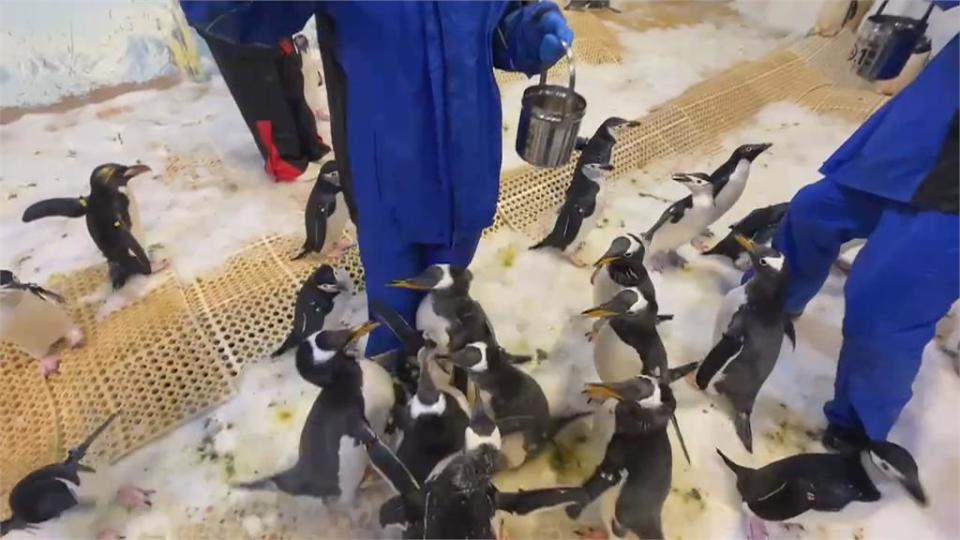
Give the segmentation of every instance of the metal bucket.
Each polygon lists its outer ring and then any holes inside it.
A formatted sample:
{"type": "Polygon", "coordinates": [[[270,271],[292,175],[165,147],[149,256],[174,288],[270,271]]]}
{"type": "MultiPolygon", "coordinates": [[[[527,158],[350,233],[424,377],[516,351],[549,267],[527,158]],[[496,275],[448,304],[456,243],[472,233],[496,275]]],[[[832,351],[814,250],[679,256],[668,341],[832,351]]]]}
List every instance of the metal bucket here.
{"type": "Polygon", "coordinates": [[[516,141],[516,151],[526,162],[539,167],[560,167],[568,162],[576,142],[580,124],[586,110],[586,100],[574,91],[575,83],[575,68],[573,55],[569,46],[565,44],[569,70],[569,87],[546,84],[546,69],[540,75],[539,84],[528,88],[524,91],[516,141]]]}
{"type": "Polygon", "coordinates": [[[857,75],[869,81],[892,79],[898,75],[912,54],[927,28],[927,20],[933,8],[932,2],[923,17],[919,20],[904,16],[888,15],[882,13],[888,2],[884,1],[877,13],[867,18],[860,30],[856,41],[848,59],[857,75]]]}

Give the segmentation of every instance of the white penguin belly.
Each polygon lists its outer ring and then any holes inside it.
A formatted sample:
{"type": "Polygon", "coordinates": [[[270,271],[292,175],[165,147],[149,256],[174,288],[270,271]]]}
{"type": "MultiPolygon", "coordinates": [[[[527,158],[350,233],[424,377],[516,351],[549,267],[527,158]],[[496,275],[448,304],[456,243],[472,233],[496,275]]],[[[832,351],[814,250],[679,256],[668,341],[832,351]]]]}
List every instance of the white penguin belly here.
{"type": "Polygon", "coordinates": [[[623,470],[620,481],[602,494],[600,498],[600,513],[606,530],[608,534],[608,538],[624,538],[616,535],[613,530],[611,525],[615,517],[616,503],[620,496],[623,486],[628,478],[623,470]]]}
{"type": "Polygon", "coordinates": [[[380,436],[384,433],[390,411],[395,401],[392,378],[386,370],[378,364],[366,359],[359,359],[358,363],[361,369],[363,385],[362,390],[364,401],[364,414],[374,431],[380,436]]]}
{"type": "Polygon", "coordinates": [[[623,287],[616,283],[610,276],[608,267],[602,267],[595,275],[593,286],[593,305],[597,306],[611,300],[616,294],[620,292],[623,287]]]}
{"type": "Polygon", "coordinates": [[[715,321],[715,325],[713,337],[713,343],[716,344],[728,327],[734,314],[742,305],[746,303],[746,289],[744,284],[727,293],[722,301],[715,321]]]}
{"type": "Polygon", "coordinates": [[[131,225],[130,229],[132,234],[142,248],[146,251],[147,247],[140,217],[138,205],[132,192],[129,187],[124,191],[129,201],[128,212],[131,221],[131,225]]]}
{"type": "Polygon", "coordinates": [[[320,250],[321,254],[326,254],[341,237],[349,215],[348,209],[344,198],[342,192],[336,195],[335,209],[332,215],[327,218],[326,229],[326,233],[323,245],[320,250]]]}
{"type": "Polygon", "coordinates": [[[625,343],[619,338],[608,323],[601,326],[594,343],[594,362],[600,380],[607,383],[625,380],[640,374],[643,368],[643,364],[636,350],[625,343]]]}
{"type": "Polygon", "coordinates": [[[302,72],[304,79],[304,98],[316,118],[325,112],[324,99],[322,92],[320,73],[320,61],[314,55],[312,50],[301,53],[302,63],[302,72]]]}
{"type": "Polygon", "coordinates": [[[338,485],[341,493],[340,500],[348,505],[354,501],[359,486],[368,463],[368,458],[365,447],[361,445],[357,445],[355,439],[345,435],[340,440],[338,454],[339,459],[338,478],[338,485]]]}
{"type": "Polygon", "coordinates": [[[14,291],[5,293],[0,296],[0,339],[10,342],[34,358],[41,358],[49,354],[51,346],[76,328],[61,306],[51,301],[45,301],[30,293],[14,291]]]}
{"type": "Polygon", "coordinates": [[[744,191],[750,170],[750,162],[742,158],[731,174],[728,182],[715,197],[712,214],[712,218],[707,225],[711,224],[728,211],[738,200],[744,191]]]}
{"type": "Polygon", "coordinates": [[[675,250],[696,237],[716,219],[712,209],[694,207],[687,210],[680,221],[676,223],[668,222],[655,231],[647,253],[651,254],[675,250]]]}
{"type": "Polygon", "coordinates": [[[434,298],[432,294],[428,294],[421,302],[418,308],[416,316],[416,325],[419,330],[424,333],[427,338],[437,344],[438,352],[442,354],[448,353],[449,338],[448,331],[449,324],[447,320],[439,316],[434,310],[433,303],[434,298]]]}

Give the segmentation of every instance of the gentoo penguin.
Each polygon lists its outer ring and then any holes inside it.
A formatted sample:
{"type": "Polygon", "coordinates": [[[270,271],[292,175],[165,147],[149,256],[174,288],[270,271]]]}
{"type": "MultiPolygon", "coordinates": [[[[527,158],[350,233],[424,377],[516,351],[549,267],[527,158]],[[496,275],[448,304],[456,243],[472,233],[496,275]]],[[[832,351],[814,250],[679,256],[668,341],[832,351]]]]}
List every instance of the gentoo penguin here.
{"type": "Polygon", "coordinates": [[[737,268],[744,269],[749,265],[749,259],[744,248],[733,237],[738,234],[747,238],[759,245],[769,245],[775,232],[787,211],[789,203],[781,203],[773,205],[755,209],[742,219],[730,226],[731,232],[711,248],[703,252],[703,255],[719,255],[729,258],[737,268]]]}
{"type": "Polygon", "coordinates": [[[601,381],[608,382],[625,380],[642,373],[661,378],[667,373],[667,353],[655,327],[661,322],[673,319],[672,315],[659,315],[657,303],[649,299],[636,286],[622,290],[607,302],[583,312],[583,316],[605,319],[609,322],[600,328],[594,343],[594,363],[601,381]]]}
{"type": "Polygon", "coordinates": [[[601,258],[594,263],[595,271],[592,277],[594,305],[600,305],[612,299],[618,292],[628,287],[636,287],[649,302],[656,303],[654,286],[644,265],[645,248],[639,236],[628,234],[614,238],[608,249],[601,258]]]}
{"type": "Polygon", "coordinates": [[[607,164],[612,163],[612,150],[618,139],[617,136],[622,128],[640,125],[636,122],[630,121],[617,117],[609,117],[598,127],[593,136],[588,139],[578,139],[576,148],[581,151],[574,169],[579,170],[588,163],[601,164],[607,164]]]}
{"type": "Polygon", "coordinates": [[[757,245],[738,235],[737,239],[748,252],[756,274],[745,284],[727,294],[717,322],[720,328],[727,311],[732,313],[720,339],[702,362],[696,376],[696,383],[701,390],[706,390],[716,375],[722,375],[712,384],[717,393],[726,397],[733,407],[735,428],[738,436],[748,451],[752,452],[752,439],[750,415],[759,390],[772,371],[779,355],[784,334],[795,344],[795,334],[791,320],[784,312],[784,301],[789,275],[782,255],[772,248],[757,245]],[[735,311],[731,309],[733,302],[741,302],[735,311]]]}
{"type": "Polygon", "coordinates": [[[334,324],[338,323],[338,317],[342,316],[346,303],[349,298],[349,286],[337,270],[326,263],[316,268],[301,286],[296,298],[292,328],[280,347],[271,355],[275,357],[281,355],[291,348],[296,347],[305,337],[323,329],[325,320],[329,317],[334,324]]]}
{"type": "Polygon", "coordinates": [[[0,270],[0,338],[10,342],[31,356],[39,360],[41,372],[45,377],[56,371],[59,361],[53,350],[58,342],[65,341],[70,347],[82,345],[83,334],[79,327],[72,321],[61,306],[65,300],[59,295],[33,283],[21,283],[10,270],[0,270]]]}
{"type": "MultiPolygon", "coordinates": [[[[665,256],[673,262],[682,264],[683,260],[674,252],[677,248],[688,242],[695,240],[711,224],[729,210],[742,194],[749,176],[751,164],[755,158],[772,146],[768,143],[743,145],[737,148],[728,159],[708,177],[702,173],[674,175],[673,180],[686,184],[693,194],[671,205],[644,236],[648,243],[647,252],[649,257],[659,258],[665,256]],[[706,179],[712,188],[708,193],[702,183],[706,179]]],[[[657,264],[662,268],[662,262],[657,264]]]]}
{"type": "Polygon", "coordinates": [[[262,480],[241,484],[236,487],[251,489],[278,489],[293,495],[309,495],[323,498],[325,502],[338,499],[348,504],[353,501],[368,461],[363,445],[370,441],[370,433],[382,434],[395,399],[390,375],[378,365],[366,359],[357,359],[349,348],[360,338],[374,329],[379,323],[367,323],[351,329],[321,331],[310,336],[297,347],[296,368],[304,379],[322,389],[309,413],[301,435],[298,461],[293,467],[262,480]]]}
{"type": "Polygon", "coordinates": [[[551,418],[548,401],[542,388],[533,377],[516,367],[511,355],[503,349],[494,340],[472,342],[451,356],[452,363],[466,371],[470,380],[476,384],[481,396],[489,405],[503,438],[503,449],[508,467],[514,468],[522,464],[528,457],[535,454],[561,429],[570,422],[587,414],[583,413],[561,418],[551,418]]]}
{"type": "Polygon", "coordinates": [[[564,252],[573,253],[581,248],[592,229],[602,208],[603,180],[606,172],[612,170],[613,166],[607,163],[587,163],[575,169],[573,179],[565,195],[565,199],[560,209],[551,232],[542,240],[530,248],[534,250],[546,247],[552,247],[564,252]]]}
{"type": "Polygon", "coordinates": [[[771,463],[758,469],[753,469],[736,464],[718,449],[718,453],[737,479],[737,489],[750,512],[761,519],[768,521],[781,521],[790,519],[811,510],[826,512],[839,512],[851,502],[874,502],[900,491],[904,491],[919,504],[926,506],[927,498],[919,477],[917,463],[907,450],[891,441],[870,442],[859,452],[839,454],[812,453],[795,455],[771,463]]]}
{"type": "MultiPolygon", "coordinates": [[[[464,449],[440,462],[419,489],[404,491],[381,506],[379,518],[382,526],[399,525],[404,528],[404,538],[421,538],[434,539],[463,538],[488,539],[496,537],[493,521],[497,510],[522,514],[549,507],[572,502],[575,489],[552,489],[513,493],[500,493],[492,481],[493,475],[503,468],[500,433],[497,426],[484,411],[483,405],[478,399],[474,404],[470,422],[463,435],[464,449]]],[[[387,479],[394,487],[414,484],[399,473],[400,479],[387,479]]]]}
{"type": "Polygon", "coordinates": [[[16,529],[33,529],[34,525],[56,518],[66,511],[76,506],[87,504],[76,495],[76,490],[80,484],[79,471],[91,473],[96,472],[93,468],[81,463],[91,445],[109,426],[119,413],[117,412],[108,417],[99,427],[77,446],[69,450],[66,459],[59,463],[47,465],[30,473],[15,484],[10,492],[8,501],[12,516],[8,519],[0,522],[0,537],[16,529]]]}
{"type": "Polygon", "coordinates": [[[327,161],[322,166],[318,177],[310,193],[305,210],[305,240],[299,254],[291,260],[297,260],[313,252],[331,255],[331,250],[336,251],[336,244],[340,237],[348,217],[348,213],[342,190],[339,181],[339,174],[336,161],[327,161]]]}
{"type": "Polygon", "coordinates": [[[614,432],[607,445],[603,459],[582,487],[581,501],[565,509],[572,519],[576,519],[587,504],[601,497],[601,516],[609,537],[653,539],[664,538],[661,522],[662,507],[670,491],[672,476],[672,450],[665,428],[676,410],[676,401],[669,385],[646,375],[639,375],[620,382],[587,384],[583,393],[592,400],[616,399],[614,432]]]}
{"type": "Polygon", "coordinates": [[[30,205],[25,211],[22,218],[25,223],[51,216],[79,217],[85,216],[89,234],[108,262],[113,288],[121,288],[133,274],[150,275],[153,270],[149,259],[137,237],[139,226],[132,218],[138,212],[132,206],[128,195],[122,192],[131,178],[152,170],[145,165],[126,166],[117,164],[106,164],[95,167],[90,178],[91,191],[87,197],[46,199],[30,205]]]}

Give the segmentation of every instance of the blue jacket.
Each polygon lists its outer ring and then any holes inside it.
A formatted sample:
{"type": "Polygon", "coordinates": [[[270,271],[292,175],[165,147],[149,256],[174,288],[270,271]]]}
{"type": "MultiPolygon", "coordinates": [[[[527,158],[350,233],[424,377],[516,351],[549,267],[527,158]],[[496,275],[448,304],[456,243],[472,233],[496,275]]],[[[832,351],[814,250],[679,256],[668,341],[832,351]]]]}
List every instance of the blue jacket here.
{"type": "Polygon", "coordinates": [[[396,228],[408,242],[449,245],[471,236],[492,223],[497,199],[501,158],[501,112],[499,91],[494,78],[494,67],[534,74],[540,70],[539,60],[530,48],[521,46],[531,11],[506,2],[222,2],[183,2],[184,12],[192,25],[228,41],[269,45],[301,29],[315,8],[331,16],[335,26],[335,55],[347,78],[347,135],[353,187],[361,227],[396,228]]]}
{"type": "Polygon", "coordinates": [[[819,172],[842,185],[908,204],[933,167],[942,150],[960,101],[960,56],[958,37],[954,36],[912,83],[905,88],[868,119],[823,165],[819,172]]]}

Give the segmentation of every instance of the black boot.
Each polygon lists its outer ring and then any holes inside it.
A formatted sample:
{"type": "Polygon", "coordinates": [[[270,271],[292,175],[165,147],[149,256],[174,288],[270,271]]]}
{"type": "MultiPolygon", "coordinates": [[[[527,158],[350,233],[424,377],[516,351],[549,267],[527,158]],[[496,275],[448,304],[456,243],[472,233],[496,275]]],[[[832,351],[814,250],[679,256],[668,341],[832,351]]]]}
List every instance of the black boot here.
{"type": "Polygon", "coordinates": [[[859,451],[865,447],[869,441],[865,433],[859,430],[834,424],[829,424],[822,438],[822,444],[829,450],[839,453],[854,453],[859,451]]]}

